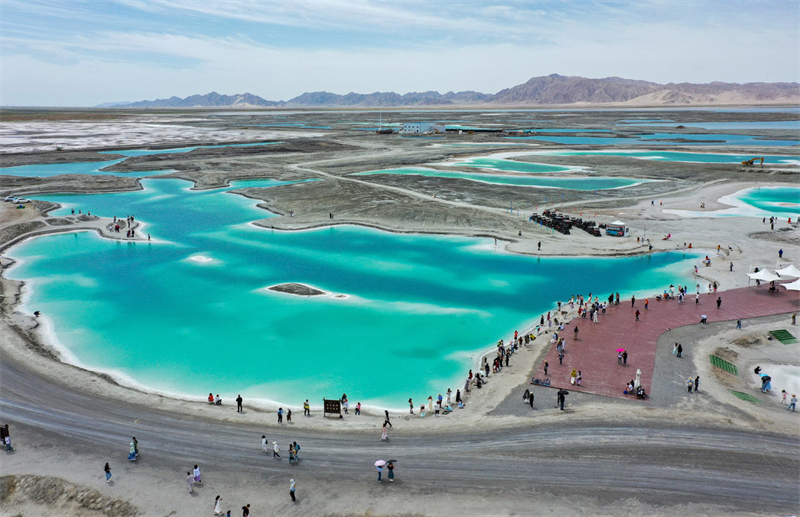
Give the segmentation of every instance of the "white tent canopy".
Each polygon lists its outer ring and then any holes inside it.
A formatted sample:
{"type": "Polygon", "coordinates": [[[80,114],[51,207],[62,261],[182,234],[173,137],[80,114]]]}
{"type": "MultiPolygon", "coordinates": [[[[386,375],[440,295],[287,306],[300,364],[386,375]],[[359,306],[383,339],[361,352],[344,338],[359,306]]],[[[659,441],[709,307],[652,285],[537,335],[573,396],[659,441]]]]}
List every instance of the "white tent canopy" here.
{"type": "Polygon", "coordinates": [[[625,223],[621,221],[618,220],[608,224],[610,224],[616,226],[625,226],[625,223]]]}
{"type": "Polygon", "coordinates": [[[756,273],[751,273],[747,275],[752,280],[758,280],[764,282],[770,282],[780,280],[780,277],[774,274],[767,269],[763,269],[756,273]]]}
{"type": "Polygon", "coordinates": [[[792,282],[781,285],[788,290],[795,291],[800,291],[800,279],[799,279],[792,282]]]}
{"type": "Polygon", "coordinates": [[[794,264],[790,264],[790,265],[781,269],[774,271],[779,275],[783,278],[783,277],[792,278],[800,278],[800,269],[794,266],[794,264]]]}

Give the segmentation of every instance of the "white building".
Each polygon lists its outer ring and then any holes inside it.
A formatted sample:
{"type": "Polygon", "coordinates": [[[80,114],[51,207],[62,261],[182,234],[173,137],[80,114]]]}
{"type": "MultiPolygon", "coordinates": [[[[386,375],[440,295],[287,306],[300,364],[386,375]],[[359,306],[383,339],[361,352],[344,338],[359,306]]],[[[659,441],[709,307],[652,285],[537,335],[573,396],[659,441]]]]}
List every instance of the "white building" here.
{"type": "Polygon", "coordinates": [[[443,132],[445,130],[444,126],[443,126],[428,122],[419,122],[415,123],[403,123],[402,133],[426,133],[439,131],[443,132]]]}

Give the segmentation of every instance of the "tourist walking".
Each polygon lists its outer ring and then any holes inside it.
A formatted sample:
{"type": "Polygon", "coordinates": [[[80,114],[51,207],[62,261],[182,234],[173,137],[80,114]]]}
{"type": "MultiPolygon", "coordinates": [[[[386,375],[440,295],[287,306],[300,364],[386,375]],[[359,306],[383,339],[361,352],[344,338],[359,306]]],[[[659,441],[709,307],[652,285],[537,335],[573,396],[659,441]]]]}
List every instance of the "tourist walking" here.
{"type": "Polygon", "coordinates": [[[199,483],[198,484],[202,483],[200,469],[198,465],[194,465],[194,470],[193,475],[195,483],[199,483]]]}
{"type": "Polygon", "coordinates": [[[721,305],[722,302],[721,297],[718,297],[716,301],[717,308],[719,309],[721,305]]]}
{"type": "Polygon", "coordinates": [[[394,463],[390,460],[387,465],[388,474],[388,478],[390,482],[394,482],[394,463]]]}
{"type": "Polygon", "coordinates": [[[678,344],[677,349],[677,357],[680,358],[682,357],[682,350],[683,352],[682,344],[678,344]]]}
{"type": "Polygon", "coordinates": [[[446,394],[447,406],[451,405],[451,398],[452,392],[450,388],[448,388],[446,394]]]}
{"type": "Polygon", "coordinates": [[[129,451],[128,460],[131,462],[136,461],[137,458],[136,453],[136,446],[133,441],[132,443],[131,441],[129,448],[130,447],[129,451]]]}
{"type": "Polygon", "coordinates": [[[109,463],[105,463],[104,470],[105,476],[107,483],[110,483],[110,480],[112,476],[111,469],[109,463]]]}
{"type": "Polygon", "coordinates": [[[635,296],[632,296],[631,299],[631,307],[634,307],[635,303],[635,296]]]}
{"type": "Polygon", "coordinates": [[[626,365],[627,363],[628,354],[627,351],[625,351],[622,353],[623,365],[626,365]]]}
{"type": "Polygon", "coordinates": [[[265,435],[262,435],[261,440],[262,451],[266,454],[268,451],[268,443],[267,439],[265,435]]]}
{"type": "Polygon", "coordinates": [[[618,364],[622,365],[622,352],[618,352],[618,364]]]}
{"type": "Polygon", "coordinates": [[[563,361],[564,355],[563,351],[560,351],[558,355],[559,360],[559,364],[562,365],[563,365],[563,361]]]}
{"type": "Polygon", "coordinates": [[[737,328],[737,330],[742,328],[741,321],[741,319],[737,319],[736,330],[737,328]]]}
{"type": "Polygon", "coordinates": [[[562,411],[564,410],[565,396],[565,390],[559,390],[559,392],[557,392],[557,406],[559,406],[562,411]]]}
{"type": "Polygon", "coordinates": [[[640,311],[637,309],[635,313],[635,321],[639,321],[640,315],[640,311]]]}
{"type": "Polygon", "coordinates": [[[697,376],[694,381],[694,392],[697,393],[699,388],[699,384],[700,380],[699,381],[699,376],[697,376]]]}
{"type": "Polygon", "coordinates": [[[282,423],[283,421],[283,415],[284,411],[282,407],[281,406],[277,412],[277,417],[278,423],[282,423]]]}
{"type": "Polygon", "coordinates": [[[187,477],[186,481],[188,486],[188,492],[193,495],[193,488],[194,482],[195,484],[194,478],[191,472],[187,472],[187,477]]]}
{"type": "Polygon", "coordinates": [[[782,394],[781,405],[785,405],[786,403],[787,398],[787,394],[786,390],[782,390],[781,393],[782,394]]]}
{"type": "Polygon", "coordinates": [[[355,410],[355,415],[359,416],[361,413],[361,403],[359,402],[358,401],[355,410]]]}
{"type": "Polygon", "coordinates": [[[222,499],[220,495],[217,495],[215,499],[214,506],[214,515],[222,515],[221,502],[222,499]]]}
{"type": "Polygon", "coordinates": [[[240,394],[239,394],[236,399],[237,405],[237,412],[243,412],[242,404],[243,400],[240,394]]]}
{"type": "MultiPolygon", "coordinates": [[[[385,410],[385,426],[387,423],[389,427],[393,427],[390,421],[389,412],[388,410],[385,410]]],[[[439,400],[441,401],[441,394],[439,400]]]]}
{"type": "Polygon", "coordinates": [[[381,482],[382,474],[382,465],[376,465],[377,472],[378,474],[377,481],[380,482],[381,482]]]}
{"type": "Polygon", "coordinates": [[[249,517],[250,515],[250,504],[246,504],[246,505],[242,507],[243,514],[241,515],[244,517],[249,517]]]}
{"type": "Polygon", "coordinates": [[[688,393],[692,393],[693,386],[693,382],[692,378],[688,378],[686,382],[687,388],[688,393]]]}
{"type": "Polygon", "coordinates": [[[387,441],[389,440],[388,435],[388,431],[386,426],[386,422],[385,422],[381,429],[381,434],[380,441],[387,441]]]}
{"type": "Polygon", "coordinates": [[[281,459],[281,457],[279,453],[280,450],[278,444],[277,446],[277,441],[273,441],[273,458],[276,458],[281,459]]]}
{"type": "Polygon", "coordinates": [[[544,364],[544,375],[546,376],[548,375],[547,371],[548,372],[549,363],[546,361],[544,364]]]}
{"type": "Polygon", "coordinates": [[[290,479],[290,489],[289,491],[292,502],[296,502],[296,484],[294,479],[290,479]]]}
{"type": "Polygon", "coordinates": [[[410,408],[410,414],[414,415],[414,407],[412,398],[409,398],[408,401],[410,408]]]}
{"type": "Polygon", "coordinates": [[[579,329],[577,325],[576,325],[574,329],[574,339],[577,340],[578,338],[579,329]]]}
{"type": "Polygon", "coordinates": [[[306,399],[303,405],[304,412],[304,416],[310,416],[310,407],[308,399],[306,399]]]}
{"type": "Polygon", "coordinates": [[[797,397],[796,394],[793,394],[790,400],[790,404],[788,405],[787,410],[797,411],[796,410],[797,397]]]}

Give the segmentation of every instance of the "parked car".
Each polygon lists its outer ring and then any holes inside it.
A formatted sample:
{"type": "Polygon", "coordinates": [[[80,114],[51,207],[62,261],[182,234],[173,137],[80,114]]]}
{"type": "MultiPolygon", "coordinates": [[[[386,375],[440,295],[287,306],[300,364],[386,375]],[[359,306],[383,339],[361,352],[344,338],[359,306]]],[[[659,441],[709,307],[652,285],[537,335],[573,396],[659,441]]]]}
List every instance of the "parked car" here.
{"type": "Polygon", "coordinates": [[[16,198],[17,200],[16,196],[8,196],[4,198],[5,203],[6,202],[13,202],[16,198]]]}
{"type": "Polygon", "coordinates": [[[16,198],[14,202],[15,203],[31,203],[32,201],[32,200],[24,198],[16,198]]]}

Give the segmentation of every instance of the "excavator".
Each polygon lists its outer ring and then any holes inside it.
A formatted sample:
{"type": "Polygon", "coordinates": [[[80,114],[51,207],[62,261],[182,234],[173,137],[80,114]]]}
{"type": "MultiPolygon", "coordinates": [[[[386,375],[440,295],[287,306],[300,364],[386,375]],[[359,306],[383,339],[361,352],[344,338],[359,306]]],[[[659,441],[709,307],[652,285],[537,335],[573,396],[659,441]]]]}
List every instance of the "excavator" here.
{"type": "Polygon", "coordinates": [[[754,157],[754,158],[747,160],[741,162],[742,166],[754,166],[754,165],[756,161],[760,161],[760,165],[764,166],[763,165],[765,157],[754,157]]]}

